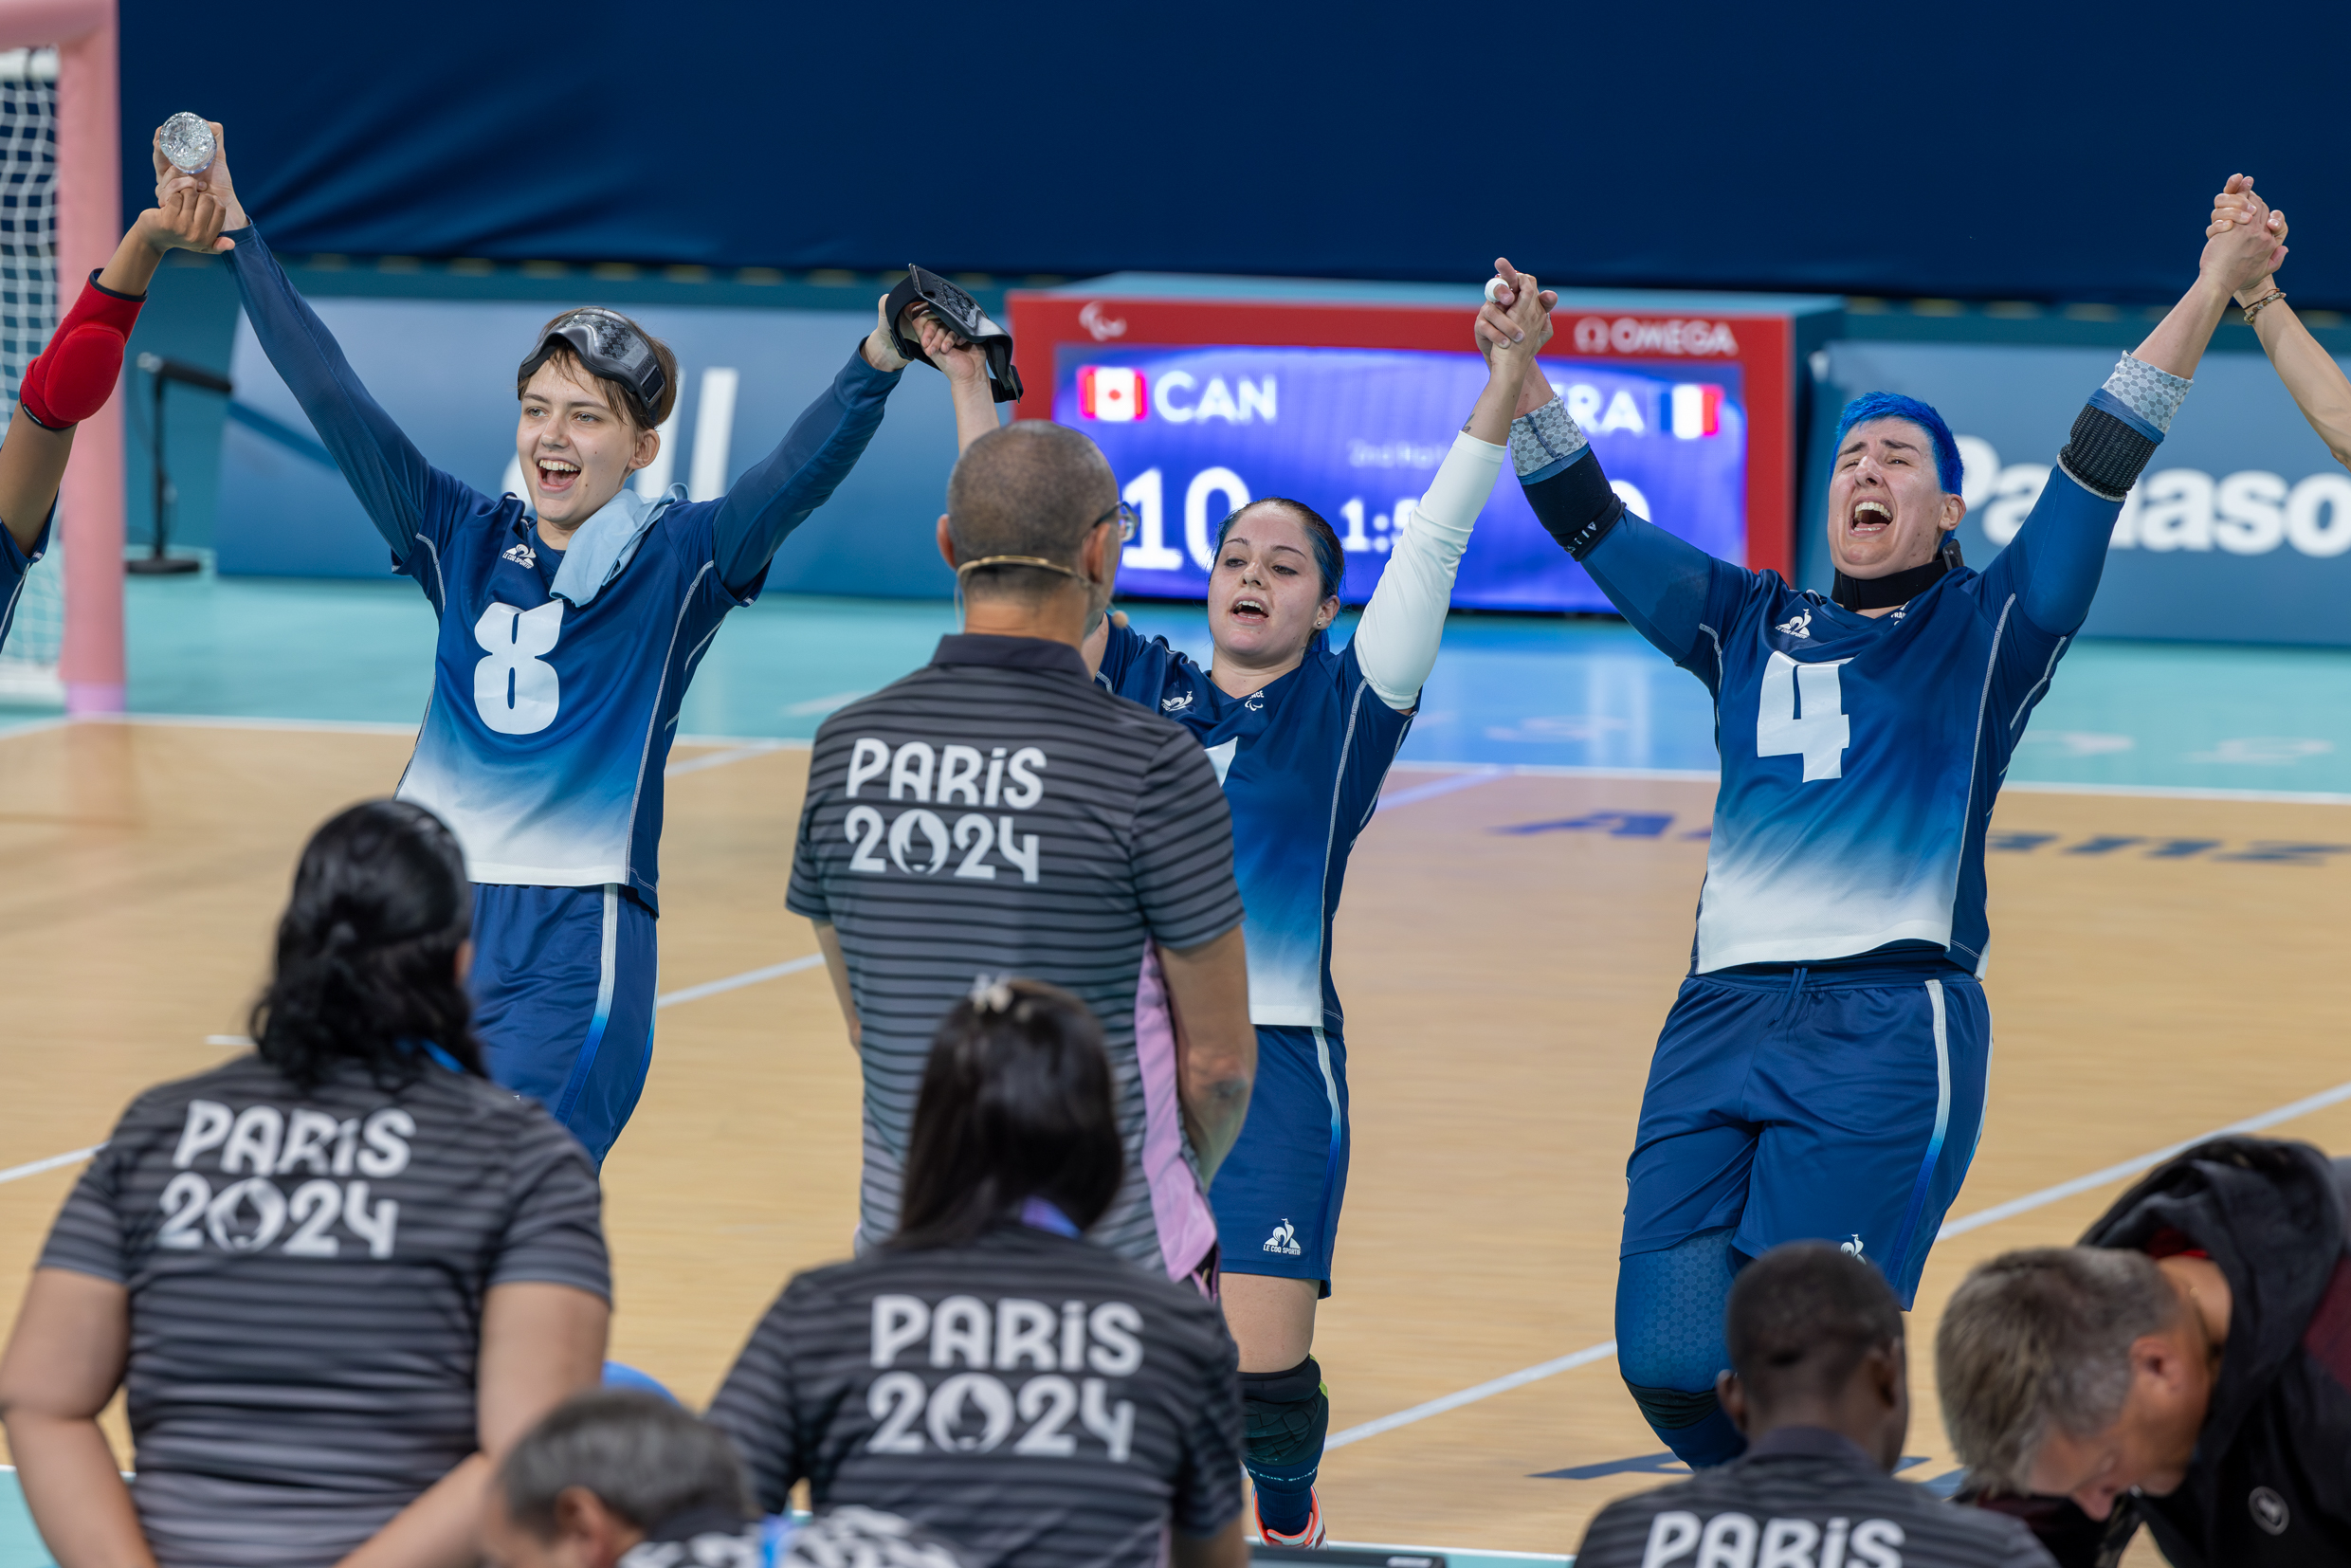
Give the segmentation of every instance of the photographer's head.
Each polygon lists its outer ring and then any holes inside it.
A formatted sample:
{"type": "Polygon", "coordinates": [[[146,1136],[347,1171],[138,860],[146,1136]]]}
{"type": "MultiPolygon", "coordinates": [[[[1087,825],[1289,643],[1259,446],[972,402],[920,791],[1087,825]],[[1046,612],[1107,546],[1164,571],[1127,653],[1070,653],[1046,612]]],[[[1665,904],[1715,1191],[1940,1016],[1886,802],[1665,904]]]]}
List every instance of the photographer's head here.
{"type": "Polygon", "coordinates": [[[1977,1267],[1955,1293],[1937,1334],[1938,1382],[1952,1445],[1975,1478],[2007,1493],[2070,1496],[2092,1519],[2105,1519],[2117,1496],[2135,1487],[2161,1496],[2178,1487],[2192,1458],[2209,1405],[2214,1372],[2214,1349],[2189,1299],[2155,1260],[2132,1250],[2075,1247],[2016,1249],[1977,1267]]]}
{"type": "Polygon", "coordinates": [[[1889,1472],[1899,1460],[1909,1416],[1905,1344],[1900,1304],[1876,1268],[1828,1243],[1805,1242],[1777,1247],[1740,1270],[1728,1298],[1725,1326],[1731,1369],[1720,1377],[1717,1391],[1725,1411],[1751,1441],[1777,1428],[1823,1427],[1846,1436],[1889,1472]]]}
{"type": "Polygon", "coordinates": [[[625,316],[599,306],[566,311],[542,327],[537,348],[518,368],[519,421],[515,445],[530,499],[540,522],[558,535],[575,529],[614,498],[632,473],[651,463],[661,447],[659,428],[677,404],[679,370],[674,352],[625,316]]]}
{"type": "Polygon", "coordinates": [[[1090,630],[1111,598],[1125,532],[1125,516],[1115,476],[1099,448],[1084,435],[1046,420],[1018,421],[980,436],[962,453],[950,481],[947,513],[939,521],[939,545],[967,601],[970,629],[1049,636],[1074,643],[1090,630]]]}
{"type": "Polygon", "coordinates": [[[316,1085],[349,1063],[366,1064],[380,1082],[403,1082],[425,1070],[436,1049],[470,1073],[483,1071],[465,979],[471,956],[472,892],[461,849],[446,825],[428,810],[398,800],[374,800],[347,809],[319,827],[302,852],[276,939],[274,974],[252,1010],[248,1026],[260,1055],[299,1085],[316,1085]]]}
{"type": "Polygon", "coordinates": [[[612,1568],[644,1541],[691,1542],[676,1560],[705,1563],[756,1560],[745,1534],[759,1519],[738,1452],[724,1435],[675,1403],[652,1393],[602,1390],[574,1396],[546,1416],[508,1452],[490,1489],[483,1523],[483,1546],[492,1568],[612,1568]]]}
{"type": "Polygon", "coordinates": [[[1082,1231],[1109,1210],[1124,1175],[1125,1158],[1115,1117],[1110,1064],[1100,1026],[1082,1001],[1056,987],[1033,980],[983,978],[942,1023],[935,1038],[916,1108],[903,1176],[900,1229],[890,1244],[903,1249],[959,1245],[1020,1212],[1025,1200],[1041,1199],[1082,1231]]]}

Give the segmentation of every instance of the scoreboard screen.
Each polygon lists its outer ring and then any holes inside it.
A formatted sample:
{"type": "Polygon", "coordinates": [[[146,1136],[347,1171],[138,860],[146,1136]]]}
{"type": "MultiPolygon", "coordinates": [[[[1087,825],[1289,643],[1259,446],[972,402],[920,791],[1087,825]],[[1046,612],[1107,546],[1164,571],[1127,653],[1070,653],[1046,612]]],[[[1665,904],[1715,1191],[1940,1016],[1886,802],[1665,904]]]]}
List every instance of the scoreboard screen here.
{"type": "MultiPolygon", "coordinates": [[[[1168,599],[1204,596],[1217,525],[1235,507],[1272,495],[1303,501],[1333,523],[1348,555],[1343,598],[1359,604],[1377,583],[1401,517],[1427,488],[1487,379],[1476,353],[1403,348],[1063,341],[1054,345],[1050,417],[1089,435],[1107,456],[1139,524],[1121,564],[1121,592],[1168,599]]],[[[1631,509],[1717,556],[1742,562],[1749,553],[1749,417],[1742,364],[1727,356],[1691,365],[1564,356],[1540,362],[1631,509]]],[[[1538,523],[1506,462],[1461,566],[1453,601],[1464,608],[1555,611],[1608,609],[1604,595],[1538,523]]]]}

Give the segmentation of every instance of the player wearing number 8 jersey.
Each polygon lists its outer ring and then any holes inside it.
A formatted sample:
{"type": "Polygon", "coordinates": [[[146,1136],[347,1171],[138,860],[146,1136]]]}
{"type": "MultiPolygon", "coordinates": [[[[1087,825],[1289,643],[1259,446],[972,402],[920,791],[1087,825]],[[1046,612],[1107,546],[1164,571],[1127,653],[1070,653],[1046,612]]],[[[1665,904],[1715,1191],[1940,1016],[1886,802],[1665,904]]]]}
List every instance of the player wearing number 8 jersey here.
{"type": "MultiPolygon", "coordinates": [[[[1724,1462],[1744,1446],[1712,1394],[1722,1355],[1722,1303],[1740,1263],[1787,1240],[1832,1240],[1880,1267],[1906,1306],[1979,1134],[1992,1033],[1979,980],[1987,946],[1983,849],[1994,800],[2015,744],[2089,607],[2122,501],[2162,436],[2233,288],[2269,259],[2269,242],[2241,233],[2208,243],[2196,286],[2088,400],[2030,519],[1982,573],[1960,565],[1949,538],[1965,511],[1956,443],[1935,410],[1884,392],[1858,398],[1840,418],[1826,523],[1837,580],[1828,596],[1714,558],[1625,510],[1581,432],[1539,377],[1529,376],[1513,433],[1514,460],[1538,516],[1644,636],[1705,683],[1715,699],[1722,774],[1691,966],[1657,1045],[1630,1165],[1616,1312],[1619,1370],[1659,1436],[1694,1466],[1724,1462]]],[[[1509,330],[1488,306],[1481,337],[1509,330]]]]}
{"type": "Polygon", "coordinates": [[[685,688],[727,612],[756,598],[776,548],[848,474],[877,428],[904,361],[886,329],[872,333],[780,443],[716,501],[687,501],[683,485],[649,499],[626,486],[654,458],[678,391],[675,356],[621,315],[594,308],[568,312],[550,322],[519,370],[517,451],[529,496],[489,497],[431,465],[374,400],[246,220],[229,186],[225,147],[206,177],[231,209],[232,267],[254,333],[392,550],[395,570],[417,580],[440,619],[434,689],[399,796],[432,808],[460,837],[477,891],[479,1026],[496,1080],[544,1102],[600,1162],[633,1110],[649,1065],[656,970],[655,927],[665,763],[685,688]]]}

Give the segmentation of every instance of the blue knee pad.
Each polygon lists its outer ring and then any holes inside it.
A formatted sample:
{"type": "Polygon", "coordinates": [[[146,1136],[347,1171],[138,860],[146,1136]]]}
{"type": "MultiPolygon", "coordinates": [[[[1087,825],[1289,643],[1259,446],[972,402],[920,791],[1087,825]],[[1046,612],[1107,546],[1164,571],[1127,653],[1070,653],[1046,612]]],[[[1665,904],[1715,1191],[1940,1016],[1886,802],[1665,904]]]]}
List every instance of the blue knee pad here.
{"type": "Polygon", "coordinates": [[[1714,1392],[1715,1377],[1728,1365],[1724,1333],[1724,1305],[1738,1267],[1746,1260],[1731,1247],[1732,1228],[1700,1231],[1673,1248],[1621,1258],[1615,1311],[1620,1373],[1653,1431],[1677,1455],[1695,1468],[1722,1464],[1743,1452],[1746,1441],[1721,1409],[1714,1392]]]}

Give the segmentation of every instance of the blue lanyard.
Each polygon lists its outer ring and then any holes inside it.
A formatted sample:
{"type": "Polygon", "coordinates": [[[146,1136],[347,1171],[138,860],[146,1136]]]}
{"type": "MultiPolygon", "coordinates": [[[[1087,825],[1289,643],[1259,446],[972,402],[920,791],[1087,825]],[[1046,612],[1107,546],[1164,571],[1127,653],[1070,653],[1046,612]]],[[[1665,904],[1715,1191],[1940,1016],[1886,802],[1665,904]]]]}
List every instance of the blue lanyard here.
{"type": "Polygon", "coordinates": [[[1024,1225],[1071,1238],[1082,1236],[1081,1229],[1050,1202],[1039,1196],[1031,1195],[1023,1202],[1018,1217],[1024,1225]]]}
{"type": "Polygon", "coordinates": [[[466,1070],[461,1063],[437,1043],[428,1040],[404,1040],[400,1042],[402,1049],[412,1051],[421,1048],[435,1063],[452,1072],[464,1076],[466,1070]]]}

